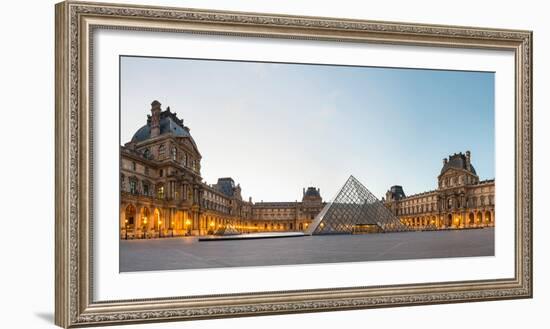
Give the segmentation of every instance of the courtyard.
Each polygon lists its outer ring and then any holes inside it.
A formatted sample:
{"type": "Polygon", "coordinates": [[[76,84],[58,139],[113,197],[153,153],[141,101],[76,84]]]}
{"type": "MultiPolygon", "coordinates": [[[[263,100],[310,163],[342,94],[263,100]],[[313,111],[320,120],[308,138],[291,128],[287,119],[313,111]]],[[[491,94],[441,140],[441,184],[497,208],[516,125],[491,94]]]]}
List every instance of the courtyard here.
{"type": "Polygon", "coordinates": [[[371,261],[459,257],[494,256],[494,228],[478,229],[413,232],[353,235],[320,235],[287,237],[264,239],[208,241],[199,241],[197,237],[185,237],[139,240],[120,240],[120,272],[137,271],[166,270],[252,266],[305,264],[371,261]]]}

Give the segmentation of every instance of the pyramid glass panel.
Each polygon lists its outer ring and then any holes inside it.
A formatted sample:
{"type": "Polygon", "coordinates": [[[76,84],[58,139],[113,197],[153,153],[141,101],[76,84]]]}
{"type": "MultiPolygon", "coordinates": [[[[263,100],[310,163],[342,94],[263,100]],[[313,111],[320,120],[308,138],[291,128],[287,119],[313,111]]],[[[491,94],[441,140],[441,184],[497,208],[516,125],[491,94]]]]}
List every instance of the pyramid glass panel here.
{"type": "Polygon", "coordinates": [[[407,231],[410,229],[402,224],[397,217],[392,214],[371,192],[354,177],[350,176],[335,198],[325,206],[321,212],[316,216],[306,233],[311,235],[322,234],[348,234],[369,233],[407,231]]]}

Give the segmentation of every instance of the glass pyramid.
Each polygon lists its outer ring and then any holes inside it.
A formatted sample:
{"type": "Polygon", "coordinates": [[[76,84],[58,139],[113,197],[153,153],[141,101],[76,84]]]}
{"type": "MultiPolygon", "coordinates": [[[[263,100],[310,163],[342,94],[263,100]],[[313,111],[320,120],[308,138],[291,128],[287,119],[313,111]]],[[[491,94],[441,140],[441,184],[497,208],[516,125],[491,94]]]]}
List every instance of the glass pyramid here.
{"type": "Polygon", "coordinates": [[[306,233],[310,235],[325,234],[349,234],[409,231],[409,228],[401,223],[398,218],[391,213],[372,193],[353,176],[350,176],[344,185],[333,200],[326,205],[309,226],[306,233]]]}

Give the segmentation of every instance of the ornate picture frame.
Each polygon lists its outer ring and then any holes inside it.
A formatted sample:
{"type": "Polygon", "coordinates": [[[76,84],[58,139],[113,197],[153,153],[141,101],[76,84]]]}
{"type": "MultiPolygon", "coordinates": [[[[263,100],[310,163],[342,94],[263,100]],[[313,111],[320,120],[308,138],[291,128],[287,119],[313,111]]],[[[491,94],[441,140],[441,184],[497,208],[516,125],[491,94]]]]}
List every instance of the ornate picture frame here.
{"type": "Polygon", "coordinates": [[[532,227],[532,32],[528,31],[386,22],[217,11],[65,1],[56,5],[56,106],[55,121],[56,197],[55,256],[56,260],[55,287],[55,323],[63,327],[201,319],[357,309],[526,298],[531,298],[533,290],[532,227]],[[130,300],[94,301],[93,294],[93,190],[93,118],[94,114],[91,51],[94,32],[98,29],[117,29],[135,31],[174,32],[303,40],[312,40],[453,48],[507,50],[515,53],[515,215],[515,269],[513,278],[362,287],[351,287],[179,297],[130,300]]]}

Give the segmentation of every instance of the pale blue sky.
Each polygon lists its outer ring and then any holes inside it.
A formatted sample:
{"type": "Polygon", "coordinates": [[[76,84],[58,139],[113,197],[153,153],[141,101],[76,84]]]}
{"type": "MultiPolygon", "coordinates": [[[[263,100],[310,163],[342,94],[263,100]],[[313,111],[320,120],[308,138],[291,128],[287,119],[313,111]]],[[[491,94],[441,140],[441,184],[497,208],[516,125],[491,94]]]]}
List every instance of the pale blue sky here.
{"type": "Polygon", "coordinates": [[[290,201],[301,199],[303,186],[320,186],[323,199],[330,199],[351,173],[379,198],[393,185],[402,185],[407,195],[435,189],[443,158],[455,152],[471,151],[473,163],[481,179],[494,178],[494,73],[340,66],[219,61],[133,57],[121,57],[121,143],[129,141],[136,130],[146,123],[146,115],[150,113],[150,103],[155,99],[161,102],[164,110],[169,105],[190,129],[202,155],[202,177],[209,183],[215,183],[218,177],[232,176],[241,185],[244,199],[251,195],[254,201],[290,201]]]}

